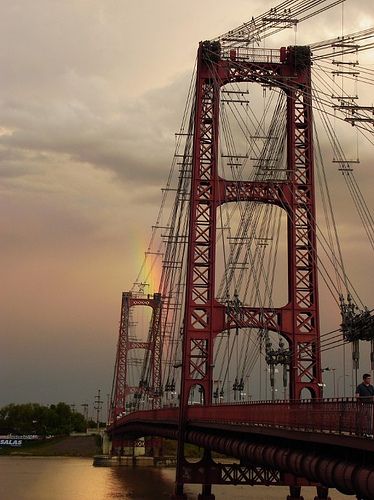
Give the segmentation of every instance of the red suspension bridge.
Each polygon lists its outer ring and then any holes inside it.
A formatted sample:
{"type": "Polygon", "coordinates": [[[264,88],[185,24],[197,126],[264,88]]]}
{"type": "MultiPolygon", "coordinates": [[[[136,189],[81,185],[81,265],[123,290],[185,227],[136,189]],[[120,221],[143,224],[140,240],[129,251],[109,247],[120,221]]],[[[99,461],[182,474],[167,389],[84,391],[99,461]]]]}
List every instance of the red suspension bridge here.
{"type": "Polygon", "coordinates": [[[185,498],[184,483],[202,484],[200,499],[214,499],[212,484],[288,485],[290,500],[301,498],[302,485],[316,485],[316,499],[327,499],[329,487],[366,499],[374,499],[374,465],[373,402],[346,398],[336,399],[335,369],[322,368],[322,353],[335,349],[344,368],[339,379],[346,397],[347,346],[352,345],[353,388],[357,384],[360,344],[371,345],[371,369],[374,361],[374,317],[359,296],[345,266],[325,167],[327,142],[331,145],[334,157],[363,226],[363,234],[374,249],[373,220],[354,173],[354,160],[349,160],[337,136],[340,125],[354,125],[354,131],[372,145],[373,108],[360,100],[356,84],[371,82],[372,70],[359,64],[358,53],[372,49],[374,28],[306,46],[296,45],[274,49],[258,48],[259,42],[339,4],[341,0],[289,0],[216,39],[199,44],[196,67],[169,177],[144,264],[131,291],[123,293],[119,336],[108,429],[114,453],[121,453],[124,442],[142,436],[158,436],[178,440],[175,499],[185,498]],[[337,328],[321,335],[318,278],[342,317],[337,328]],[[145,340],[136,332],[136,310],[150,310],[145,340]],[[324,400],[322,371],[334,371],[334,398],[324,400]],[[200,462],[190,463],[185,456],[185,443],[196,444],[205,450],[200,462]],[[147,277],[161,267],[158,292],[146,293],[147,277]],[[212,450],[240,460],[230,464],[218,464],[211,457],[212,450]],[[321,225],[316,218],[316,195],[322,204],[325,220],[321,225]],[[326,127],[322,140],[318,134],[318,125],[326,127]],[[255,384],[258,394],[249,396],[255,384]]]}

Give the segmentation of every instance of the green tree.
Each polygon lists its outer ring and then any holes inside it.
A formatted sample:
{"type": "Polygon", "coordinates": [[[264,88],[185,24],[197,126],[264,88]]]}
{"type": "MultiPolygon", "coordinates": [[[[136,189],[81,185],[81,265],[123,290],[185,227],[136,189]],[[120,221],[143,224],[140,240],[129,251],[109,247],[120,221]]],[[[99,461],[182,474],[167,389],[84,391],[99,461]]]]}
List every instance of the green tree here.
{"type": "Polygon", "coordinates": [[[49,407],[40,405],[36,403],[17,404],[10,404],[0,409],[0,427],[13,429],[17,434],[37,434],[42,436],[51,435],[64,435],[69,434],[74,431],[79,432],[84,432],[87,426],[83,414],[72,412],[70,406],[63,402],[60,402],[56,405],[52,405],[49,407]]]}

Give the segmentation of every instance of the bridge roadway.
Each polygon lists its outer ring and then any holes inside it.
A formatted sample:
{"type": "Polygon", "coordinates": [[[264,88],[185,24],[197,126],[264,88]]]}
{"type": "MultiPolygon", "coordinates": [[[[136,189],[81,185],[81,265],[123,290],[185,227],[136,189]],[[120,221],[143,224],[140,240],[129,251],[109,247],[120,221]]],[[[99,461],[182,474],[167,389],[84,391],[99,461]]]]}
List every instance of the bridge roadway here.
{"type": "MultiPolygon", "coordinates": [[[[374,500],[374,473],[373,402],[362,403],[352,399],[258,402],[235,404],[197,405],[188,407],[188,423],[185,441],[238,459],[243,463],[303,478],[312,483],[334,488],[348,495],[356,494],[358,498],[374,500]]],[[[107,429],[112,441],[117,444],[126,439],[142,436],[158,436],[177,439],[179,408],[173,407],[150,410],[139,410],[120,417],[107,429]]],[[[221,473],[212,461],[208,477],[214,483],[226,483],[221,473]]],[[[191,472],[189,483],[203,483],[207,477],[198,466],[191,472]]],[[[231,478],[230,484],[236,484],[231,478]]]]}

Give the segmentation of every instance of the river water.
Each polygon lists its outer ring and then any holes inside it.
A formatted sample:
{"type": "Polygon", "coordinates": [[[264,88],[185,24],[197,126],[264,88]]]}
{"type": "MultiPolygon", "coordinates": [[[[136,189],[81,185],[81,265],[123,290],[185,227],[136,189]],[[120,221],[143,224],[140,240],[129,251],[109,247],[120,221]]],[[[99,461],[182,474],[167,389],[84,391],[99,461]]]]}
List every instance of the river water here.
{"type": "MultiPolygon", "coordinates": [[[[113,499],[130,500],[159,500],[168,499],[173,490],[174,477],[175,473],[174,469],[113,467],[92,467],[92,459],[79,458],[39,457],[18,457],[2,456],[0,460],[0,500],[108,500],[113,499]]],[[[286,499],[288,489],[284,487],[214,486],[213,490],[217,500],[265,500],[286,499]]],[[[196,499],[200,488],[194,485],[189,485],[185,488],[189,499],[196,499]]],[[[303,488],[303,495],[305,500],[313,500],[315,495],[315,488],[303,488]]],[[[330,493],[332,500],[351,499],[356,497],[343,495],[332,489],[330,493]]]]}

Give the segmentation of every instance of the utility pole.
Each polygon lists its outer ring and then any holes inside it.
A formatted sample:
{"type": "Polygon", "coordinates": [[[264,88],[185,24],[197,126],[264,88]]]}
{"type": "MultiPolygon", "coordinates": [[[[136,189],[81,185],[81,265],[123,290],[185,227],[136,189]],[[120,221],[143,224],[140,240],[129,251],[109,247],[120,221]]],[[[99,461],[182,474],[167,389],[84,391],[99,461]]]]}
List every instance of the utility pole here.
{"type": "Polygon", "coordinates": [[[110,412],[110,395],[111,394],[107,393],[107,416],[106,420],[107,424],[109,424],[110,412]]]}
{"type": "Polygon", "coordinates": [[[96,396],[95,395],[94,406],[94,410],[96,410],[96,414],[97,430],[99,430],[100,424],[100,414],[102,407],[103,402],[100,398],[100,389],[98,389],[98,392],[96,396]]]}
{"type": "Polygon", "coordinates": [[[89,407],[88,403],[84,403],[80,405],[83,407],[83,415],[87,423],[88,419],[88,405],[89,407]]]}

